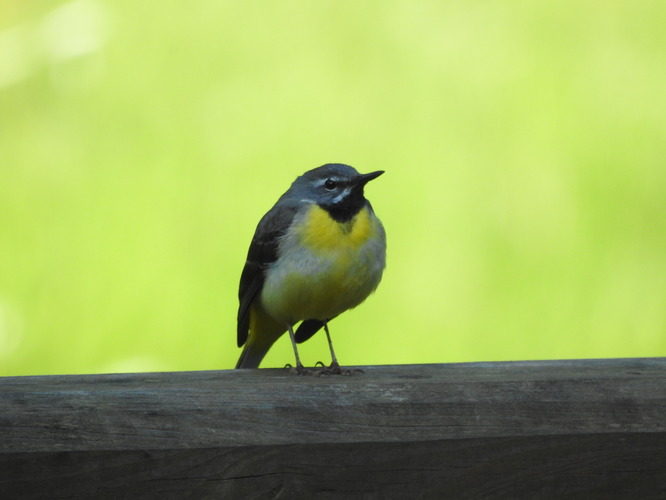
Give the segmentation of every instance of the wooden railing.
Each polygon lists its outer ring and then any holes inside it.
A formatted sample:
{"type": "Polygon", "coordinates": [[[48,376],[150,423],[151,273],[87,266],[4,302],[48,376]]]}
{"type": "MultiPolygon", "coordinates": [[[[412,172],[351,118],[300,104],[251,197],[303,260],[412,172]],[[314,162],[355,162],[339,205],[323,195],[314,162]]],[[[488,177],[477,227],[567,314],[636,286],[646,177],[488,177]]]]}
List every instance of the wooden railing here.
{"type": "Polygon", "coordinates": [[[318,498],[666,498],[666,358],[583,360],[362,367],[365,373],[351,376],[300,377],[282,369],[68,376],[0,377],[0,498],[318,498]]]}

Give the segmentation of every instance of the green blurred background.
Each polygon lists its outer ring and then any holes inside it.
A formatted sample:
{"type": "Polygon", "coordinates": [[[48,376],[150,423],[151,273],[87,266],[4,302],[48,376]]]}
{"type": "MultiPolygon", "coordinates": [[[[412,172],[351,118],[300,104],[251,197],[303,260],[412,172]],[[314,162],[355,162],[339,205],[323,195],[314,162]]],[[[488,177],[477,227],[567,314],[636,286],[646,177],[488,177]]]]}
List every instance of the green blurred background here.
{"type": "MultiPolygon", "coordinates": [[[[73,2],[0,0],[0,375],[216,369],[233,367],[238,355],[235,336],[238,279],[256,223],[299,173],[327,162],[348,162],[363,172],[382,169],[388,172],[365,190],[388,231],[388,267],[378,291],[365,304],[335,320],[331,332],[343,364],[382,364],[562,358],[666,356],[666,3],[657,1],[584,2],[574,1],[300,1],[266,2],[205,0],[193,3],[78,0],[73,2]]],[[[302,347],[305,364],[329,360],[324,335],[317,335],[302,347]]],[[[282,366],[294,357],[286,336],[272,349],[263,366],[282,366]]]]}

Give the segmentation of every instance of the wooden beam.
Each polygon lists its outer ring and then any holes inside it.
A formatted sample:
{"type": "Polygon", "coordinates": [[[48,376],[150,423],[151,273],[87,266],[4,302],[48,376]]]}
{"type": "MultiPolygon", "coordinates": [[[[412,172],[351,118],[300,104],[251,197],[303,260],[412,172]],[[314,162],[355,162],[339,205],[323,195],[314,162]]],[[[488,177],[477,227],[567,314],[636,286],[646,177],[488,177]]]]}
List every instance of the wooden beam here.
{"type": "Polygon", "coordinates": [[[351,376],[299,377],[281,369],[195,372],[0,378],[0,498],[120,497],[266,498],[327,496],[393,498],[412,496],[459,498],[579,498],[626,495],[632,498],[663,498],[666,494],[666,358],[583,360],[362,367],[365,374],[351,376]]]}

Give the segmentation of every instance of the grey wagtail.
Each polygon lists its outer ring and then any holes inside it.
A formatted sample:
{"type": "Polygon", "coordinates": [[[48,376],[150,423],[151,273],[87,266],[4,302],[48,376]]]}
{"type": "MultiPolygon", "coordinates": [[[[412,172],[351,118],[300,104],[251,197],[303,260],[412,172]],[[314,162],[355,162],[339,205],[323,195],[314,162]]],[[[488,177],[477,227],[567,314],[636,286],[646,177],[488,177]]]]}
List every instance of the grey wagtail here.
{"type": "Polygon", "coordinates": [[[361,175],[353,167],[342,164],[327,164],[301,174],[260,221],[251,243],[240,281],[237,323],[237,344],[244,347],[235,368],[257,368],[272,345],[287,330],[289,334],[296,358],[296,371],[300,374],[307,373],[299,358],[297,344],[306,341],[324,326],[333,363],[320,373],[350,374],[341,369],[334,352],[328,326],[329,321],[364,301],[378,287],[385,265],[386,241],[384,228],[364,195],[364,188],[367,183],[381,175],[383,170],[361,175]],[[294,326],[300,322],[298,329],[294,333],[294,326]]]}

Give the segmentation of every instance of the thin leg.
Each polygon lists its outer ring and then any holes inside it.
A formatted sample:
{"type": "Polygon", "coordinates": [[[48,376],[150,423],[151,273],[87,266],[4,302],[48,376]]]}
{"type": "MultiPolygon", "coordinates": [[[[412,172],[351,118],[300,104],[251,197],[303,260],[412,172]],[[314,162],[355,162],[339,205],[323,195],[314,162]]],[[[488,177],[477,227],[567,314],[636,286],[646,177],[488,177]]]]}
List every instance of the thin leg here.
{"type": "Polygon", "coordinates": [[[287,326],[295,356],[296,362],[296,372],[300,375],[306,374],[306,371],[300,360],[296,343],[295,336],[292,325],[287,325],[287,326]]]}
{"type": "Polygon", "coordinates": [[[328,322],[324,322],[324,327],[327,338],[330,351],[332,360],[330,368],[339,367],[339,364],[336,357],[331,338],[327,323],[328,322]]]}
{"type": "Polygon", "coordinates": [[[359,369],[348,370],[350,369],[341,369],[341,368],[336,357],[327,323],[328,322],[324,322],[324,327],[327,337],[329,347],[331,354],[332,361],[330,366],[326,369],[322,370],[321,374],[328,375],[332,374],[345,375],[351,375],[355,373],[365,373],[359,369]]]}

